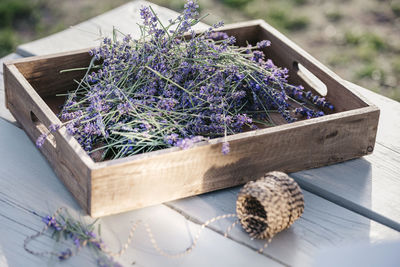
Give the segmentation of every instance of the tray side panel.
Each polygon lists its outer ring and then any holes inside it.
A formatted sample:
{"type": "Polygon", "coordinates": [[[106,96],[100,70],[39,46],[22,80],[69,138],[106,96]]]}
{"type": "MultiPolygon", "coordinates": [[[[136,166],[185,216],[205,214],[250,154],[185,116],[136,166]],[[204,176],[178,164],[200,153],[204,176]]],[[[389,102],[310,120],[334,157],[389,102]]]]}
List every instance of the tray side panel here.
{"type": "Polygon", "coordinates": [[[30,58],[15,63],[15,65],[22,74],[41,97],[52,95],[53,96],[58,93],[64,93],[70,90],[74,90],[78,85],[73,80],[80,80],[85,74],[86,70],[71,71],[60,73],[60,71],[69,69],[86,67],[89,66],[91,58],[87,50],[82,51],[77,51],[46,56],[41,56],[30,58]]]}
{"type": "Polygon", "coordinates": [[[335,116],[324,121],[315,123],[307,121],[294,127],[285,126],[279,130],[269,129],[262,130],[265,134],[249,133],[243,134],[241,138],[230,141],[231,151],[226,157],[221,152],[221,144],[205,145],[186,150],[157,155],[146,159],[130,161],[92,170],[92,216],[97,217],[121,212],[176,199],[234,186],[256,179],[268,171],[277,170],[292,172],[336,163],[363,156],[372,152],[374,146],[379,113],[374,107],[353,111],[345,117],[335,116]]]}
{"type": "MultiPolygon", "coordinates": [[[[6,98],[8,108],[13,115],[21,124],[23,128],[32,141],[35,143],[40,134],[51,124],[59,122],[57,118],[37,94],[14,65],[6,65],[4,69],[6,98]]],[[[75,197],[80,205],[90,213],[90,206],[88,203],[90,191],[88,191],[90,170],[87,164],[88,155],[77,155],[74,147],[74,143],[65,138],[66,134],[65,129],[61,129],[46,140],[40,150],[53,168],[60,179],[75,197]]]]}

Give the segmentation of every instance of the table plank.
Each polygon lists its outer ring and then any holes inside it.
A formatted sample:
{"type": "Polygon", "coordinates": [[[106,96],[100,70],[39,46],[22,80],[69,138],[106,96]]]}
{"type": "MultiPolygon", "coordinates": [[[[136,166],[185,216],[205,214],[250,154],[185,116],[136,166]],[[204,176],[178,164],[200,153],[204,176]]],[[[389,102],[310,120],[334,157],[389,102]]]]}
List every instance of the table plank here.
{"type": "Polygon", "coordinates": [[[364,97],[374,104],[379,107],[380,111],[380,115],[378,128],[377,135],[377,142],[382,145],[400,154],[400,103],[394,100],[388,98],[384,96],[378,94],[372,91],[347,81],[345,81],[351,88],[359,93],[364,97]]]}
{"type": "MultiPolygon", "coordinates": [[[[374,154],[357,160],[322,168],[292,174],[302,187],[345,208],[340,207],[309,193],[305,192],[306,200],[306,210],[304,215],[295,226],[277,237],[265,253],[278,261],[285,257],[285,264],[303,262],[308,262],[316,250],[327,247],[349,244],[360,235],[363,242],[375,242],[388,237],[397,237],[398,233],[384,227],[380,224],[363,217],[345,209],[346,208],[378,221],[395,229],[399,230],[400,214],[399,210],[400,202],[398,195],[400,188],[399,176],[400,130],[400,121],[396,119],[400,114],[400,107],[399,103],[360,87],[350,84],[354,90],[358,91],[381,109],[381,115],[378,129],[377,142],[374,154]],[[283,255],[288,246],[293,255],[283,255]]],[[[99,25],[108,35],[114,25],[124,32],[138,33],[131,31],[137,27],[132,27],[138,19],[138,8],[149,3],[141,1],[128,4],[64,31],[46,38],[23,45],[18,48],[18,52],[22,55],[45,54],[89,47],[98,44],[97,35],[99,25]]],[[[232,198],[226,197],[221,191],[216,193],[213,201],[207,199],[210,194],[205,196],[206,200],[203,205],[191,201],[184,207],[180,207],[174,202],[167,205],[190,219],[200,223],[220,212],[227,212],[232,211],[232,198]],[[203,212],[194,207],[205,208],[203,212]]],[[[235,229],[233,239],[245,246],[250,246],[245,239],[244,232],[238,233],[239,229],[235,229]]],[[[165,15],[164,20],[177,14],[165,8],[155,7],[158,13],[165,15]]],[[[58,185],[52,184],[49,191],[65,190],[61,183],[53,177],[45,181],[49,182],[52,178],[58,185]]],[[[40,189],[24,180],[29,189],[37,192],[34,196],[40,196],[40,189]]],[[[45,198],[55,200],[52,209],[56,208],[60,196],[50,194],[45,198]]],[[[212,227],[213,230],[221,232],[228,222],[226,221],[212,227]]],[[[29,199],[35,203],[35,198],[26,194],[28,210],[34,210],[29,199]]],[[[41,175],[40,171],[33,166],[29,166],[36,175],[41,175]]],[[[20,192],[18,187],[9,186],[11,191],[20,192]]],[[[110,232],[113,228],[114,215],[110,220],[110,232]]],[[[263,244],[256,242],[254,246],[258,247],[263,244]]],[[[216,246],[208,244],[208,248],[212,249],[216,246]]],[[[18,177],[9,172],[9,177],[18,177]]],[[[7,195],[7,200],[10,201],[11,197],[7,195]]],[[[0,104],[0,117],[2,108],[0,104]]],[[[101,219],[107,221],[108,217],[101,219]]]]}
{"type": "Polygon", "coordinates": [[[400,242],[390,242],[384,244],[364,245],[338,248],[323,252],[319,255],[317,255],[315,262],[313,266],[316,267],[322,266],[327,267],[337,267],[372,266],[377,266],[398,267],[400,260],[400,242]]]}
{"type": "Polygon", "coordinates": [[[346,208],[400,231],[400,199],[399,195],[400,189],[400,120],[396,119],[400,117],[400,103],[382,96],[353,84],[349,83],[352,88],[357,91],[381,109],[380,121],[379,122],[376,145],[373,154],[361,158],[330,166],[298,172],[292,175],[301,186],[311,192],[346,208]]]}
{"type": "MultiPolygon", "coordinates": [[[[28,235],[40,230],[43,225],[40,216],[53,213],[57,208],[62,206],[67,207],[73,216],[90,222],[91,220],[78,205],[72,196],[58,179],[46,161],[22,130],[0,119],[0,237],[0,253],[11,266],[23,266],[32,260],[32,256],[24,252],[22,246],[24,238],[28,235]]],[[[135,237],[135,241],[120,261],[127,266],[134,260],[138,266],[172,266],[245,265],[250,258],[253,266],[264,266],[268,264],[274,266],[283,266],[280,263],[256,252],[254,249],[226,238],[208,228],[203,231],[198,245],[190,255],[180,259],[168,259],[156,253],[152,248],[144,228],[141,228],[135,237]]],[[[102,227],[102,234],[109,247],[117,250],[126,239],[132,223],[140,219],[149,223],[161,247],[173,252],[178,252],[185,249],[199,229],[199,225],[187,220],[179,213],[163,205],[159,205],[118,215],[105,217],[100,220],[102,227]]],[[[93,266],[89,251],[83,253],[77,262],[73,262],[72,266],[93,266]]],[[[46,236],[43,242],[34,242],[38,249],[49,249],[50,240],[46,236]]],[[[32,261],[29,266],[38,266],[46,263],[47,259],[38,258],[32,261]]]]}
{"type": "MultiPolygon", "coordinates": [[[[399,239],[400,233],[385,226],[337,205],[313,194],[303,190],[305,201],[305,211],[301,218],[294,223],[291,228],[282,232],[275,237],[264,253],[274,259],[284,262],[289,265],[294,266],[309,266],[312,262],[312,260],[319,251],[331,248],[345,246],[350,246],[359,243],[370,244],[385,241],[392,239],[399,239]]],[[[239,189],[238,187],[232,189],[219,191],[172,202],[168,203],[167,205],[182,213],[184,216],[200,223],[205,221],[211,217],[227,213],[235,213],[235,203],[239,189]]],[[[253,241],[238,227],[232,231],[232,238],[238,242],[242,242],[257,249],[263,246],[263,241],[253,241]]],[[[233,221],[228,219],[210,227],[218,232],[223,233],[233,221]]]]}
{"type": "MultiPolygon", "coordinates": [[[[76,217],[83,212],[63,185],[57,178],[51,168],[23,131],[0,119],[0,161],[2,165],[0,172],[0,203],[9,207],[0,209],[0,215],[22,222],[25,228],[40,229],[40,218],[32,212],[42,215],[50,213],[61,206],[67,206],[76,217]]],[[[318,249],[348,244],[354,241],[371,243],[394,238],[400,238],[400,234],[393,230],[309,193],[305,192],[306,209],[303,217],[290,229],[277,236],[259,261],[287,265],[307,265],[318,249]],[[287,257],[287,251],[291,251],[291,256],[287,257]]],[[[226,190],[174,202],[167,204],[170,209],[162,205],[107,217],[101,218],[102,230],[112,247],[117,247],[125,238],[131,223],[138,219],[148,219],[161,243],[162,247],[179,250],[186,247],[189,243],[188,239],[189,231],[194,234],[201,223],[215,216],[234,212],[237,189],[226,190]],[[170,243],[170,240],[177,240],[176,244],[170,243]]],[[[230,262],[234,264],[240,260],[228,254],[241,255],[243,261],[252,258],[252,265],[256,265],[258,257],[251,255],[264,244],[260,241],[251,241],[245,233],[238,227],[232,231],[232,241],[224,239],[221,233],[233,220],[224,220],[211,225],[201,237],[198,252],[196,247],[194,254],[177,261],[171,261],[171,265],[186,265],[204,258],[219,258],[223,263],[230,262]],[[213,251],[218,251],[219,256],[211,257],[213,251]]],[[[148,264],[167,260],[157,256],[151,248],[142,228],[137,240],[122,261],[129,262],[133,257],[135,261],[148,264]]]]}
{"type": "MultiPolygon", "coordinates": [[[[11,206],[4,202],[4,200],[0,195],[0,266],[41,266],[45,265],[50,266],[54,266],[59,260],[55,257],[40,257],[29,254],[23,248],[23,242],[26,237],[34,234],[43,227],[43,222],[40,226],[40,217],[34,215],[18,208],[11,206]],[[31,217],[36,219],[31,221],[31,217]]],[[[55,243],[48,232],[45,236],[42,236],[36,240],[29,243],[29,248],[35,251],[55,251],[64,250],[71,245],[64,242],[60,244],[55,243]]],[[[80,257],[74,257],[70,260],[65,262],[65,266],[96,266],[96,261],[92,254],[88,249],[81,250],[80,257]]]]}
{"type": "Polygon", "coordinates": [[[0,118],[3,118],[13,123],[17,124],[16,120],[5,106],[5,94],[4,90],[3,73],[3,62],[4,62],[15,59],[21,58],[21,56],[15,53],[13,53],[1,58],[0,59],[0,118]]]}
{"type": "MultiPolygon", "coordinates": [[[[128,250],[118,261],[125,266],[130,266],[133,261],[138,266],[182,266],[233,265],[237,264],[244,265],[250,258],[255,266],[264,266],[268,264],[272,266],[284,266],[244,246],[225,238],[209,229],[203,231],[198,244],[190,255],[177,259],[168,259],[155,252],[143,227],[139,227],[135,236],[133,243],[128,250]]],[[[178,213],[161,204],[157,206],[115,216],[106,217],[100,220],[102,231],[102,236],[107,246],[117,251],[125,241],[130,227],[133,221],[142,220],[148,222],[160,246],[171,252],[180,252],[190,245],[191,240],[200,228],[197,224],[187,221],[178,213]]],[[[0,243],[0,253],[10,266],[32,266],[55,265],[59,261],[55,258],[41,257],[34,256],[24,251],[22,244],[26,236],[34,234],[43,227],[40,217],[17,206],[5,204],[0,196],[1,207],[0,216],[0,233],[2,237],[0,243]]],[[[58,244],[50,238],[50,233],[30,242],[29,247],[37,251],[58,251],[62,248],[71,247],[70,241],[58,244]]],[[[92,250],[86,248],[81,251],[78,257],[73,257],[66,262],[67,266],[96,266],[96,256],[92,250]]],[[[76,218],[88,219],[83,215],[79,216],[79,211],[68,208],[76,218]]]]}
{"type": "MultiPolygon", "coordinates": [[[[126,34],[130,34],[134,37],[140,36],[140,31],[136,23],[141,22],[140,13],[141,6],[146,6],[151,5],[163,23],[167,24],[169,19],[176,17],[178,13],[174,11],[146,1],[133,1],[88,20],[65,30],[44,38],[18,46],[17,53],[23,56],[40,55],[69,51],[97,46],[99,44],[100,30],[103,36],[112,36],[113,27],[126,34]]],[[[193,28],[199,30],[209,28],[205,24],[199,23],[193,28]]]]}
{"type": "Polygon", "coordinates": [[[360,159],[348,161],[343,163],[311,170],[301,171],[292,175],[301,186],[314,193],[340,205],[397,230],[400,231],[400,200],[399,196],[400,184],[400,155],[394,152],[381,144],[377,143],[373,154],[360,159]]]}

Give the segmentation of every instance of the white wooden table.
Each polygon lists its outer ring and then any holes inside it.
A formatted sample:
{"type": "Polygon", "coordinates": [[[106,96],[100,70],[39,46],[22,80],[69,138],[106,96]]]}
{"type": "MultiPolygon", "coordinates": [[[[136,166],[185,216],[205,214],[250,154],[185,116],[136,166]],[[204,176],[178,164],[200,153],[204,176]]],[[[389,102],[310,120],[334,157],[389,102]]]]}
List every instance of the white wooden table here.
{"type": "MultiPolygon", "coordinates": [[[[330,166],[291,174],[303,188],[306,206],[303,216],[289,229],[277,235],[261,255],[257,251],[264,242],[250,239],[239,226],[234,229],[228,239],[222,235],[233,219],[220,221],[205,228],[196,247],[191,254],[179,259],[165,258],[153,250],[144,228],[140,228],[127,252],[117,261],[127,266],[317,266],[329,258],[329,266],[351,266],[350,262],[363,262],[363,266],[379,262],[380,266],[400,266],[400,243],[400,103],[349,83],[353,89],[381,108],[381,114],[375,150],[373,154],[362,158],[330,166]]],[[[42,228],[41,216],[53,213],[60,206],[67,207],[74,217],[92,221],[79,206],[55,174],[39,151],[20,128],[4,105],[4,93],[2,67],[0,74],[0,266],[38,266],[49,265],[82,266],[96,266],[96,259],[89,249],[84,249],[79,255],[61,263],[56,259],[32,256],[23,250],[23,242],[26,236],[34,234],[42,228]]],[[[232,188],[121,214],[101,218],[102,235],[109,247],[117,251],[125,241],[130,227],[138,219],[149,223],[160,246],[171,252],[183,251],[189,245],[203,222],[215,216],[234,212],[236,197],[239,188],[232,188]]],[[[99,41],[87,32],[97,33],[100,26],[104,33],[110,33],[113,25],[125,33],[139,34],[134,31],[140,6],[147,3],[140,0],[125,5],[62,32],[18,47],[17,52],[1,59],[1,62],[25,56],[45,54],[94,46],[99,41]]],[[[39,250],[58,250],[62,244],[55,243],[48,233],[30,244],[32,248],[39,250]]],[[[164,21],[175,15],[173,11],[153,5],[164,21]]]]}

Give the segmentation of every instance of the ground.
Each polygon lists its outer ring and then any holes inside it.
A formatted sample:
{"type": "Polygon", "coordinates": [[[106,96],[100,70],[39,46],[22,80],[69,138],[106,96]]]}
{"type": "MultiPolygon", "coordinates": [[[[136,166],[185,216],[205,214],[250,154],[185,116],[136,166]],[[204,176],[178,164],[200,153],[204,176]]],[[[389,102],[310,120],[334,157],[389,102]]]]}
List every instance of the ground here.
{"type": "MultiPolygon", "coordinates": [[[[394,99],[400,102],[400,0],[220,0],[199,0],[202,14],[211,13],[204,21],[211,24],[223,19],[227,23],[261,18],[277,28],[315,57],[321,61],[342,77],[394,99]]],[[[127,2],[127,0],[99,0],[95,1],[87,0],[1,0],[0,5],[0,17],[5,19],[0,20],[0,56],[12,52],[17,44],[42,37],[56,32],[127,2]]],[[[153,2],[180,11],[183,6],[184,0],[152,0],[153,2]]]]}

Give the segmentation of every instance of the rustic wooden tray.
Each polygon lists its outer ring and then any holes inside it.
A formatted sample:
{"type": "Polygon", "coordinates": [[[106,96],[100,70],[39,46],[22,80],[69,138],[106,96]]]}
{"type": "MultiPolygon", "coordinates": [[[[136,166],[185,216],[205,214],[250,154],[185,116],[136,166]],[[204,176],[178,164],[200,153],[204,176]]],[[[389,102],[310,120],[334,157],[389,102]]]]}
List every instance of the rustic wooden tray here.
{"type": "MultiPolygon", "coordinates": [[[[276,170],[291,172],[327,165],[367,155],[373,151],[379,116],[379,109],[358,96],[347,87],[340,78],[295,44],[262,20],[229,25],[223,30],[237,38],[239,44],[252,43],[265,39],[271,40],[272,44],[266,51],[267,57],[273,59],[276,65],[290,69],[290,82],[303,85],[307,89],[315,90],[316,85],[306,72],[302,71],[302,65],[327,86],[327,99],[335,106],[335,113],[321,117],[233,135],[228,137],[232,152],[224,156],[221,152],[221,138],[200,143],[188,150],[173,148],[97,163],[92,160],[73,137],[63,128],[48,137],[41,150],[59,177],[81,205],[91,216],[96,217],[117,213],[176,199],[234,186],[257,178],[267,171],[276,170]]],[[[51,124],[61,124],[56,115],[64,99],[55,95],[75,88],[73,79],[80,79],[84,72],[68,72],[60,74],[60,70],[87,66],[90,60],[87,49],[79,51],[27,58],[5,63],[4,68],[6,99],[7,106],[29,136],[34,141],[51,124]]]]}

